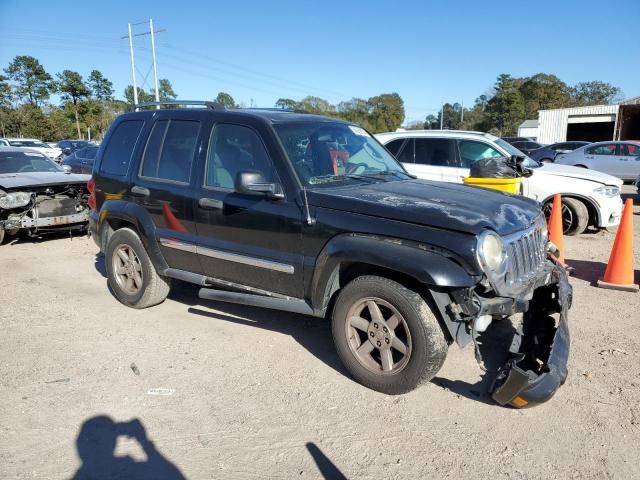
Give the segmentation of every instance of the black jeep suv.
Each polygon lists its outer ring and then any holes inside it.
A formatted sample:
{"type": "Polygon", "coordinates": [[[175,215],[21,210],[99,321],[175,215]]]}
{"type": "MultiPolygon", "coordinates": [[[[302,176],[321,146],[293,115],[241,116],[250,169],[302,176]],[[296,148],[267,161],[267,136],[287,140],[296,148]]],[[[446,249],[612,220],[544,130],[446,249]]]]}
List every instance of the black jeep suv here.
{"type": "Polygon", "coordinates": [[[90,231],[105,257],[109,285],[119,301],[135,309],[160,304],[168,295],[172,278],[197,284],[202,298],[331,318],[334,341],[341,360],[355,379],[368,387],[391,395],[406,392],[431,379],[442,366],[450,343],[470,343],[493,321],[524,313],[504,367],[491,389],[496,402],[518,407],[531,406],[548,400],[566,379],[569,338],[566,316],[572,293],[563,269],[548,256],[547,230],[539,205],[530,199],[468,186],[416,180],[368,133],[356,125],[331,118],[285,111],[229,109],[202,101],[202,108],[184,108],[176,102],[171,108],[135,111],[121,115],[112,125],[99,150],[90,183],[90,231]]]}

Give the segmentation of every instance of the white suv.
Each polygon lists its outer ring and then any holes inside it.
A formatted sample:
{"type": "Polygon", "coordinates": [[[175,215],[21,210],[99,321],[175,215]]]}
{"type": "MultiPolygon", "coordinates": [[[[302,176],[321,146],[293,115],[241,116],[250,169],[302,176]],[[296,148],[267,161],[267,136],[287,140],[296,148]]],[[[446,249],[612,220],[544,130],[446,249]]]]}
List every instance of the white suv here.
{"type": "Polygon", "coordinates": [[[559,192],[563,197],[563,218],[565,233],[569,235],[581,234],[588,226],[603,228],[619,225],[622,203],[620,195],[622,181],[615,177],[592,170],[553,164],[541,164],[531,159],[502,139],[486,133],[465,131],[429,130],[382,133],[375,136],[411,173],[422,179],[460,183],[469,175],[470,165],[477,160],[493,157],[525,156],[525,165],[533,170],[533,175],[523,179],[521,193],[542,203],[548,216],[553,195],[559,192]]]}
{"type": "Polygon", "coordinates": [[[51,159],[55,160],[62,154],[62,150],[56,147],[52,147],[38,139],[28,138],[4,138],[0,144],[0,146],[7,146],[23,148],[29,148],[37,151],[45,155],[51,159]]]}

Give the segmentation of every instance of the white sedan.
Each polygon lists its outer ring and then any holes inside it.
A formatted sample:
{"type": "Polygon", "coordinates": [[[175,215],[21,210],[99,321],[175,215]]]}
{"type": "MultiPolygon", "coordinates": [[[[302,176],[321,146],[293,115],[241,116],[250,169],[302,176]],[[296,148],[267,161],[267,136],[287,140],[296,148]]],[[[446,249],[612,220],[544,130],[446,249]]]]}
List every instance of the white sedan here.
{"type": "MultiPolygon", "coordinates": [[[[559,193],[563,196],[563,219],[565,234],[572,235],[581,233],[590,225],[601,229],[619,225],[622,207],[620,192],[622,181],[616,177],[595,171],[555,164],[541,164],[527,157],[524,164],[533,170],[533,176],[523,178],[521,193],[542,203],[548,216],[554,194],[559,193]]],[[[423,179],[461,183],[469,174],[470,165],[477,160],[494,157],[524,156],[524,154],[502,139],[485,133],[464,131],[427,130],[423,131],[408,131],[377,134],[376,138],[391,151],[409,172],[423,179]]]]}
{"type": "Polygon", "coordinates": [[[4,138],[2,143],[6,146],[22,148],[27,148],[38,151],[54,161],[62,154],[62,149],[56,147],[52,147],[38,139],[26,138],[4,138]]]}

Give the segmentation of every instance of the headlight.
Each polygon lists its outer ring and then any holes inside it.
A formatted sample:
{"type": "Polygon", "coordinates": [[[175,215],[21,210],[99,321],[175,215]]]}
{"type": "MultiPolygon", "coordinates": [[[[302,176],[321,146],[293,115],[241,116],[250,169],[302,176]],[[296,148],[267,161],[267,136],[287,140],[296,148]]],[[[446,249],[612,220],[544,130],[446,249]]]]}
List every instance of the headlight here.
{"type": "Polygon", "coordinates": [[[502,239],[494,233],[488,231],[480,235],[478,247],[478,258],[481,265],[485,271],[498,272],[503,268],[506,256],[502,239]]]}
{"type": "Polygon", "coordinates": [[[31,194],[26,192],[12,192],[0,197],[0,208],[7,209],[12,209],[20,207],[27,205],[31,202],[31,194]]]}
{"type": "Polygon", "coordinates": [[[619,187],[615,186],[602,186],[595,189],[594,188],[594,192],[605,196],[610,198],[619,195],[620,191],[619,187]]]}

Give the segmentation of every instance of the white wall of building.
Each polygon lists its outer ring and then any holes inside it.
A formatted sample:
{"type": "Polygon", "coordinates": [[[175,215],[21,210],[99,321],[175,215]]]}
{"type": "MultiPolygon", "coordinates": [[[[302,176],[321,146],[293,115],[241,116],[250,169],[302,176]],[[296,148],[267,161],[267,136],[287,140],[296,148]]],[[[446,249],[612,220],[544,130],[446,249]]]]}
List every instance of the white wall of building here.
{"type": "Polygon", "coordinates": [[[533,138],[534,140],[537,139],[538,135],[538,127],[519,127],[518,132],[518,136],[521,137],[533,138]]]}
{"type": "Polygon", "coordinates": [[[549,144],[566,141],[567,127],[568,123],[587,123],[594,122],[615,121],[615,117],[618,111],[618,105],[598,105],[593,106],[548,110],[543,110],[539,111],[538,143],[549,144]]]}

